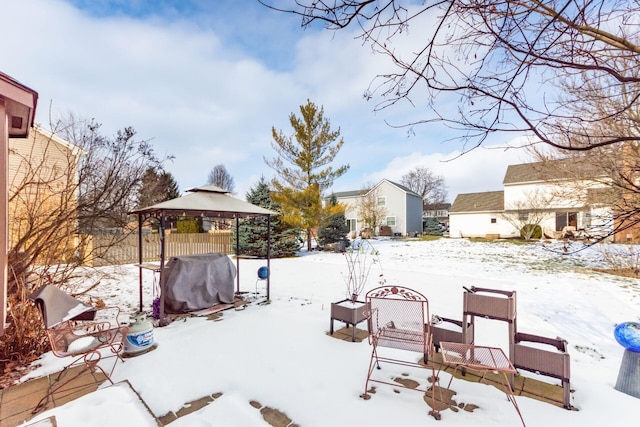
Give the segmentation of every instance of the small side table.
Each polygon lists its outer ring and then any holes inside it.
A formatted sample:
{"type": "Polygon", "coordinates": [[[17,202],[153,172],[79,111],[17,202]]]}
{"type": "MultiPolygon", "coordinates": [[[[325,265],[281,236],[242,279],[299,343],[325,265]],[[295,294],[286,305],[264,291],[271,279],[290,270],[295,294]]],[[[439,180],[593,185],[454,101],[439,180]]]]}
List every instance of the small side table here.
{"type": "Polygon", "coordinates": [[[516,370],[501,348],[480,346],[469,344],[446,342],[441,342],[440,345],[443,362],[456,367],[447,387],[449,389],[458,367],[462,367],[481,372],[483,380],[487,372],[494,372],[498,373],[508,398],[512,403],[525,427],[526,425],[516,401],[508,376],[510,374],[517,374],[516,370]]]}

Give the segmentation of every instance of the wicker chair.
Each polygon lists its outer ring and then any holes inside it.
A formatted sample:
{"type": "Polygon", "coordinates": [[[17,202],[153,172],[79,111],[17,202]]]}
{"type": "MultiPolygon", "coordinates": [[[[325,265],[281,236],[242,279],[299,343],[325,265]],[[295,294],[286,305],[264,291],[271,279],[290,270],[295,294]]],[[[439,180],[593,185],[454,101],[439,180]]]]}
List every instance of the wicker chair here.
{"type": "Polygon", "coordinates": [[[373,289],[366,294],[366,301],[368,310],[367,319],[369,334],[369,344],[372,345],[372,350],[365,388],[365,393],[360,396],[366,399],[370,398],[369,390],[370,383],[374,382],[391,385],[397,388],[403,388],[402,384],[381,379],[374,378],[373,374],[376,369],[381,369],[381,362],[385,363],[422,368],[431,370],[432,386],[427,388],[408,388],[426,393],[431,393],[432,402],[430,414],[440,420],[440,413],[435,408],[435,385],[437,378],[433,363],[427,364],[434,351],[429,320],[429,303],[425,296],[413,290],[397,286],[384,286],[373,289]],[[382,347],[398,349],[421,354],[420,360],[401,359],[393,358],[382,354],[382,347]]]}
{"type": "Polygon", "coordinates": [[[97,369],[113,384],[111,376],[118,360],[122,360],[120,355],[129,327],[120,324],[119,319],[120,310],[116,307],[107,307],[99,309],[81,302],[54,286],[48,284],[28,296],[40,310],[46,333],[48,337],[53,354],[59,358],[72,357],[70,361],[51,384],[47,393],[32,412],[37,413],[46,406],[52,394],[75,379],[87,370],[93,371],[97,369]],[[102,360],[109,357],[115,358],[109,373],[99,364],[102,360]],[[65,377],[70,368],[80,365],[84,367],[69,378],[65,377]]]}

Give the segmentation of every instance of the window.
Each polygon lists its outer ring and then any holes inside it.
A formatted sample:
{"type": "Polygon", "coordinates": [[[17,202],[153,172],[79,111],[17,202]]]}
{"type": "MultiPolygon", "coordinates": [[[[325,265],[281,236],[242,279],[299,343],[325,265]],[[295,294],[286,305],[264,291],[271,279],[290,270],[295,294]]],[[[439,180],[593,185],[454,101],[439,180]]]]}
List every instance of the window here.
{"type": "Polygon", "coordinates": [[[556,212],[556,231],[563,231],[564,226],[572,226],[577,228],[577,212],[556,212]]]}
{"type": "Polygon", "coordinates": [[[518,215],[518,220],[522,222],[524,222],[528,221],[529,217],[529,214],[526,212],[519,212],[518,215]]]}
{"type": "Polygon", "coordinates": [[[396,218],[395,216],[391,216],[386,218],[386,225],[389,226],[395,226],[396,224],[396,218]]]}
{"type": "Polygon", "coordinates": [[[497,221],[497,219],[495,218],[491,218],[490,220],[491,224],[495,224],[497,221]]]}
{"type": "Polygon", "coordinates": [[[386,204],[386,197],[382,196],[379,196],[377,200],[378,206],[385,206],[386,204]]]}
{"type": "Polygon", "coordinates": [[[347,219],[347,224],[349,227],[349,231],[356,231],[357,225],[357,220],[355,219],[347,219]]]}

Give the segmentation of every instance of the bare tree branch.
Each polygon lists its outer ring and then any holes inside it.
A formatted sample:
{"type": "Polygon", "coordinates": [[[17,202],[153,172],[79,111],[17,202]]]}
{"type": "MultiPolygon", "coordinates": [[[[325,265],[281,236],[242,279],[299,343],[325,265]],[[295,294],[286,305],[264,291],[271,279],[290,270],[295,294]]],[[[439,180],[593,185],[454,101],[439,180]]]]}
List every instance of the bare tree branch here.
{"type": "Polygon", "coordinates": [[[365,98],[382,97],[375,110],[388,108],[403,100],[417,106],[425,104],[432,112],[421,119],[404,126],[438,122],[461,132],[470,148],[478,146],[493,132],[530,132],[545,143],[558,148],[579,151],[632,141],[640,141],[640,134],[620,134],[609,131],[587,137],[587,128],[611,120],[629,120],[629,110],[640,101],[640,6],[637,1],[553,0],[428,0],[419,4],[404,0],[377,0],[293,1],[290,8],[276,8],[264,0],[260,1],[269,7],[301,16],[303,28],[319,22],[332,31],[350,29],[376,53],[387,56],[396,67],[395,71],[379,75],[365,91],[365,98]],[[609,89],[609,96],[617,107],[602,114],[581,115],[572,107],[595,95],[586,82],[595,82],[609,89]],[[568,79],[576,81],[574,92],[565,90],[564,82],[568,79]],[[451,110],[452,97],[457,97],[456,111],[451,110]]]}

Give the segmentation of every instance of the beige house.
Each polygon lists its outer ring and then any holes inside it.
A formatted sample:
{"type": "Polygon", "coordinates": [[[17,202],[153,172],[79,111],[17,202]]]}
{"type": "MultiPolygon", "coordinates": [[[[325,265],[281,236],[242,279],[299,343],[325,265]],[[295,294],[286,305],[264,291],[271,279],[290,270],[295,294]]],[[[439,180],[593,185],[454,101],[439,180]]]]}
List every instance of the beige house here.
{"type": "Polygon", "coordinates": [[[77,204],[77,183],[76,168],[81,152],[79,148],[46,130],[35,125],[28,138],[20,139],[9,138],[8,172],[9,206],[8,212],[9,220],[9,248],[21,251],[30,245],[33,239],[40,239],[44,237],[37,230],[48,229],[47,238],[51,240],[50,251],[41,257],[53,257],[58,260],[64,260],[69,251],[73,252],[75,225],[73,221],[77,204]],[[51,229],[51,224],[56,224],[55,229],[51,229]]]}

